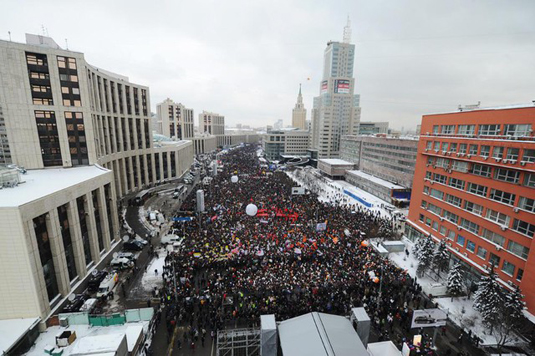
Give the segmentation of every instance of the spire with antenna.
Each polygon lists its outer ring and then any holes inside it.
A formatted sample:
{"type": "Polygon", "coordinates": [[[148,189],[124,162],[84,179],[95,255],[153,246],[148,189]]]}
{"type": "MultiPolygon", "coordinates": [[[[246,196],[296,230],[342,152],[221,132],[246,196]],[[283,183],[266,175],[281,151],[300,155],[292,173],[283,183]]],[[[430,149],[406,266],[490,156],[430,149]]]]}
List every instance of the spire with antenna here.
{"type": "Polygon", "coordinates": [[[300,84],[299,91],[299,95],[301,95],[301,82],[300,84]]]}
{"type": "Polygon", "coordinates": [[[344,27],[343,40],[344,43],[350,43],[351,41],[351,24],[350,19],[348,14],[347,21],[347,25],[344,27]]]}

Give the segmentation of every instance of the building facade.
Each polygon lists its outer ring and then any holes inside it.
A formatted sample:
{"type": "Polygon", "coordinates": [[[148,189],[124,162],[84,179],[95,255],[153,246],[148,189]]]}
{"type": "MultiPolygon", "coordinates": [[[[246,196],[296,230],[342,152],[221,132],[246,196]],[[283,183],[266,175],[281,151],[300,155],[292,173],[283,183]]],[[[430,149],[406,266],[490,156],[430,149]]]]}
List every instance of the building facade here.
{"type": "Polygon", "coordinates": [[[361,121],[359,127],[359,135],[367,135],[384,134],[388,134],[389,132],[389,123],[387,122],[365,122],[361,121]]]}
{"type": "Polygon", "coordinates": [[[199,133],[206,133],[212,135],[225,135],[225,119],[222,115],[210,112],[204,111],[199,114],[199,133]]]}
{"type": "Polygon", "coordinates": [[[303,103],[303,99],[301,91],[301,84],[300,86],[297,101],[294,108],[292,112],[292,127],[297,128],[301,130],[307,130],[306,123],[306,110],[303,103]]]}
{"type": "Polygon", "coordinates": [[[417,157],[412,196],[406,233],[411,240],[424,235],[430,236],[436,241],[445,240],[454,259],[463,263],[467,271],[467,278],[477,282],[480,275],[489,272],[492,266],[505,287],[517,285],[521,288],[530,313],[535,315],[535,248],[533,241],[535,230],[535,138],[533,129],[535,125],[535,104],[508,107],[481,109],[423,116],[417,157]]]}
{"type": "Polygon", "coordinates": [[[157,116],[159,123],[158,127],[161,127],[161,132],[157,132],[172,139],[179,140],[189,139],[194,137],[194,114],[193,109],[188,109],[183,104],[174,102],[168,98],[161,103],[157,104],[157,116]]]}
{"type": "Polygon", "coordinates": [[[309,147],[309,131],[293,129],[279,130],[271,131],[263,135],[263,148],[267,159],[271,161],[292,157],[303,157],[307,156],[307,150],[309,147]]]}
{"type": "MultiPolygon", "coordinates": [[[[353,72],[355,49],[355,45],[349,43],[349,36],[345,36],[344,42],[328,42],[324,55],[324,61],[323,78],[320,84],[320,96],[314,98],[312,116],[312,147],[318,150],[319,158],[337,158],[340,154],[340,144],[341,136],[351,134],[358,134],[360,117],[359,96],[354,94],[355,81],[353,77],[353,72]]],[[[350,32],[348,23],[345,33],[350,32]]]]}
{"type": "Polygon", "coordinates": [[[147,87],[129,82],[128,78],[90,65],[81,53],[61,49],[52,39],[41,36],[27,35],[27,44],[0,41],[0,137],[2,144],[2,163],[23,166],[28,172],[23,178],[24,183],[9,189],[0,189],[0,219],[3,223],[0,235],[0,261],[4,263],[13,262],[13,267],[2,264],[1,292],[7,302],[0,305],[0,318],[37,317],[45,320],[87,276],[90,270],[105,262],[119,242],[119,218],[117,212],[117,200],[128,193],[137,191],[160,181],[180,178],[193,163],[193,144],[188,141],[180,141],[167,145],[155,145],[152,138],[149,92],[147,87]]]}
{"type": "Polygon", "coordinates": [[[341,158],[356,164],[357,169],[366,173],[407,188],[411,188],[413,180],[415,169],[418,144],[418,140],[411,137],[403,138],[396,138],[384,136],[363,136],[348,135],[341,138],[341,158]]]}

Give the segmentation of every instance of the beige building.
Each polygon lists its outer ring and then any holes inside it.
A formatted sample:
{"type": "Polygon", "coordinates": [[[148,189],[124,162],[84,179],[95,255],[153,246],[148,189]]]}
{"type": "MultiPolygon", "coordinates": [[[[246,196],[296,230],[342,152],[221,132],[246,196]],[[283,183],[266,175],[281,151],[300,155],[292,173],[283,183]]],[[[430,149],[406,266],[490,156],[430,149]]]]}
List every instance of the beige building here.
{"type": "Polygon", "coordinates": [[[44,320],[65,301],[67,296],[79,286],[92,268],[104,263],[119,241],[119,223],[117,211],[117,200],[127,194],[138,191],[157,182],[181,177],[193,163],[193,144],[189,141],[178,141],[170,143],[154,143],[151,128],[150,100],[148,87],[129,82],[127,77],[96,68],[86,62],[83,53],[63,50],[50,37],[27,35],[27,44],[0,41],[0,164],[13,164],[24,167],[29,172],[22,176],[23,183],[11,188],[12,182],[1,182],[6,188],[0,190],[0,265],[3,269],[0,279],[0,294],[4,300],[0,305],[0,319],[26,317],[38,317],[44,320]]]}
{"type": "Polygon", "coordinates": [[[182,140],[194,137],[194,114],[193,109],[188,109],[183,104],[174,102],[168,98],[157,105],[157,119],[159,124],[156,126],[162,130],[157,132],[160,133],[175,140],[182,140]]]}
{"type": "Polygon", "coordinates": [[[295,128],[285,129],[270,131],[263,135],[263,148],[267,159],[271,161],[285,159],[283,158],[298,157],[305,157],[307,154],[307,150],[309,147],[309,131],[299,130],[295,128]]]}
{"type": "Polygon", "coordinates": [[[199,114],[199,133],[204,134],[202,133],[207,133],[211,135],[225,135],[225,119],[222,115],[210,112],[204,111],[199,114]]]}
{"type": "Polygon", "coordinates": [[[349,43],[350,37],[346,34],[350,33],[349,22],[344,31],[344,42],[328,42],[324,54],[324,61],[323,78],[320,84],[320,95],[314,98],[312,114],[312,148],[318,150],[319,158],[338,158],[340,154],[340,141],[342,135],[355,134],[359,133],[360,111],[359,103],[360,99],[359,95],[354,94],[355,86],[355,80],[353,76],[353,69],[355,50],[355,45],[349,43]]]}
{"type": "Polygon", "coordinates": [[[292,112],[292,127],[297,128],[303,130],[307,130],[306,119],[306,110],[304,106],[303,101],[301,90],[301,86],[300,84],[299,92],[296,104],[292,112]]]}

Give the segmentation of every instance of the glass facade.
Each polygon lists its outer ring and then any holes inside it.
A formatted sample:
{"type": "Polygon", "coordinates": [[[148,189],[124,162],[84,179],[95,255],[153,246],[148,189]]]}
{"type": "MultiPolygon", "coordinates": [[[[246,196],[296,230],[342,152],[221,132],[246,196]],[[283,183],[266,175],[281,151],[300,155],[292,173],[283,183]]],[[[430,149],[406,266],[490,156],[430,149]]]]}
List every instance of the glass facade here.
{"type": "Polygon", "coordinates": [[[48,231],[46,222],[47,214],[42,215],[33,219],[34,228],[42,269],[43,267],[43,276],[45,281],[48,298],[50,302],[59,294],[59,290],[56,277],[48,231]]]}

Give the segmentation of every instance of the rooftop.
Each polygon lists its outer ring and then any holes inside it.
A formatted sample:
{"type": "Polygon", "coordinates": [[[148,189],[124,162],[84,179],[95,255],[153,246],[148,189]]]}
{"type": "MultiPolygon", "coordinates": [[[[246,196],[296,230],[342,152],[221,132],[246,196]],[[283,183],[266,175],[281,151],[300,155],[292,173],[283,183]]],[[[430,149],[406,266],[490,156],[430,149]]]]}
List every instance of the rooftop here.
{"type": "Polygon", "coordinates": [[[404,187],[385,180],[366,173],[362,171],[358,170],[351,170],[346,173],[351,174],[365,179],[373,182],[379,185],[381,185],[390,189],[408,189],[404,187]]]}
{"type": "Polygon", "coordinates": [[[488,107],[466,108],[462,109],[458,109],[451,111],[426,114],[425,115],[425,116],[430,115],[436,115],[456,113],[463,112],[471,112],[480,111],[499,110],[514,109],[527,108],[535,108],[535,101],[531,102],[532,103],[515,104],[500,106],[488,107]]]}
{"type": "Polygon", "coordinates": [[[3,355],[13,347],[27,332],[30,329],[38,323],[40,319],[38,318],[22,318],[20,319],[14,319],[0,320],[0,354],[3,355]]]}
{"type": "Polygon", "coordinates": [[[32,170],[28,170],[26,174],[21,175],[21,182],[17,187],[0,189],[0,208],[11,207],[17,207],[42,198],[64,189],[68,188],[111,172],[111,171],[97,165],[72,168],[59,168],[32,170]]]}
{"type": "Polygon", "coordinates": [[[319,159],[319,162],[323,162],[332,165],[349,165],[353,166],[355,164],[344,160],[338,159],[319,159]]]}

